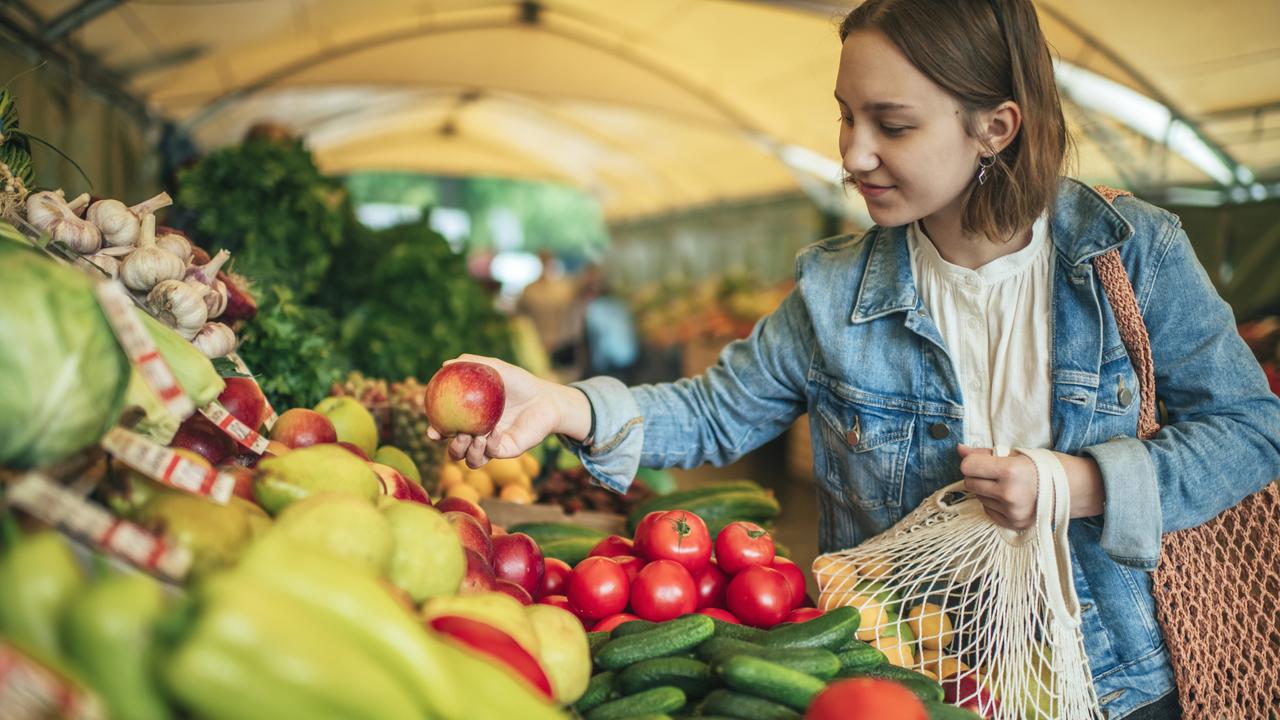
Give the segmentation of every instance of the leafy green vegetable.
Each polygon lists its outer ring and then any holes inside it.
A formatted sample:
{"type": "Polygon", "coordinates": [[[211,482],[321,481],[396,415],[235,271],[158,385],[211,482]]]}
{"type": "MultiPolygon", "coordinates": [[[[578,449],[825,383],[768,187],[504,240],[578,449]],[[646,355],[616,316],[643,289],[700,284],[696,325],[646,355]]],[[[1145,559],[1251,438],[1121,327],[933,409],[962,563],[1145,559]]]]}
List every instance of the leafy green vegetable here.
{"type": "Polygon", "coordinates": [[[257,380],[273,406],[282,410],[294,407],[311,407],[328,393],[333,383],[341,380],[349,370],[347,361],[337,348],[337,324],[332,315],[324,309],[299,305],[292,290],[282,285],[275,285],[261,299],[258,316],[243,327],[239,354],[256,375],[257,380]]]}
{"type": "MultiPolygon", "coordinates": [[[[94,444],[119,419],[131,368],[97,301],[89,279],[77,271],[59,265],[10,240],[3,238],[0,242],[0,288],[4,288],[4,301],[0,303],[0,414],[0,465],[22,468],[37,467],[54,462],[94,444]]],[[[12,228],[2,227],[0,235],[10,236],[12,228]]]]}

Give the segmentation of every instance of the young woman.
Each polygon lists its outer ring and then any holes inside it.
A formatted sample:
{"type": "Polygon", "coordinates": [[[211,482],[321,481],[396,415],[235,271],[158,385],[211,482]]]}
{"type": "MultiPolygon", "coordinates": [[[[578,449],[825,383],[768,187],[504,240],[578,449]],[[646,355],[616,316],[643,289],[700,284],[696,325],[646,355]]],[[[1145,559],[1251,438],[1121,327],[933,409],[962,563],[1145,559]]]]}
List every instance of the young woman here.
{"type": "Polygon", "coordinates": [[[559,387],[492,359],[465,357],[496,366],[507,385],[508,408],[493,435],[454,437],[448,450],[477,467],[491,457],[512,457],[555,432],[575,441],[585,464],[602,485],[623,492],[638,468],[728,463],[781,433],[803,412],[810,416],[820,507],[818,530],[822,551],[846,548],[884,530],[942,485],[962,477],[997,524],[1027,528],[1035,515],[1035,475],[1029,458],[992,456],[992,446],[1052,448],[1070,474],[1074,579],[1083,610],[1085,640],[1098,696],[1109,718],[1171,718],[1179,715],[1167,653],[1154,614],[1149,572],[1157,565],[1161,534],[1205,522],[1280,475],[1280,403],[1235,329],[1232,312],[1211,286],[1175,216],[1128,196],[1110,203],[1087,186],[1062,176],[1068,138],[1047,48],[1031,0],[868,0],[845,17],[835,93],[843,164],[877,224],[862,235],[825,240],[798,254],[795,291],[746,338],[725,348],[718,364],[700,377],[632,389],[605,377],[559,387]],[[1159,395],[1168,412],[1165,427],[1152,441],[1137,440],[1138,382],[1090,259],[1118,247],[1150,334],[1159,395]]]}

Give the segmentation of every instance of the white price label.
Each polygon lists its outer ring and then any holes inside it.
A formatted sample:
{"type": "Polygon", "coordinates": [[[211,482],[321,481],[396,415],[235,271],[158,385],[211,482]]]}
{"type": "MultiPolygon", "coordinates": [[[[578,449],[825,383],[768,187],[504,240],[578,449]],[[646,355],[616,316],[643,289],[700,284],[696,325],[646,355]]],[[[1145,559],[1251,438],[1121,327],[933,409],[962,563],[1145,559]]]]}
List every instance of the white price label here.
{"type": "Polygon", "coordinates": [[[170,448],[159,445],[141,436],[119,427],[113,427],[102,439],[101,446],[108,452],[139,472],[156,481],[199,495],[205,496],[220,504],[226,504],[230,499],[235,483],[235,478],[183,457],[170,448]]]}
{"type": "Polygon", "coordinates": [[[149,388],[160,398],[166,409],[180,420],[184,420],[194,412],[194,405],[181,388],[172,372],[163,359],[146,329],[134,313],[134,305],[123,285],[116,280],[98,282],[95,288],[99,302],[119,342],[149,388]]]}
{"type": "Polygon", "coordinates": [[[268,440],[234,416],[215,400],[205,407],[200,409],[201,413],[241,445],[256,454],[261,455],[267,450],[268,440]]]}

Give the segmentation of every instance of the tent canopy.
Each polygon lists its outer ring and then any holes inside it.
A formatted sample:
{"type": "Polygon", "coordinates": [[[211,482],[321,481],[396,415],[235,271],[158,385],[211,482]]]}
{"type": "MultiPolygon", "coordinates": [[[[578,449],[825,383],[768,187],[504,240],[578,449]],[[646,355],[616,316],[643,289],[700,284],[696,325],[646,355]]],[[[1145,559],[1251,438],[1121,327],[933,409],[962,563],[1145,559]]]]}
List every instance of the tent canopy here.
{"type": "MultiPolygon", "coordinates": [[[[835,25],[852,2],[688,0],[542,0],[536,3],[507,0],[228,0],[196,2],[161,0],[43,0],[26,14],[46,41],[67,37],[125,78],[125,87],[162,115],[185,125],[205,149],[233,142],[255,121],[277,121],[305,134],[324,170],[386,169],[544,179],[570,183],[597,196],[609,219],[620,220],[735,199],[791,193],[815,178],[829,182],[836,170],[836,108],[831,96],[839,51],[835,25]]],[[[1149,190],[1174,186],[1233,188],[1237,197],[1264,195],[1280,175],[1280,4],[1272,0],[1230,0],[1212,9],[1192,0],[1038,0],[1041,23],[1061,62],[1059,75],[1078,146],[1077,174],[1090,180],[1149,190]],[[1143,111],[1115,111],[1117,94],[1149,99],[1143,111]]]]}

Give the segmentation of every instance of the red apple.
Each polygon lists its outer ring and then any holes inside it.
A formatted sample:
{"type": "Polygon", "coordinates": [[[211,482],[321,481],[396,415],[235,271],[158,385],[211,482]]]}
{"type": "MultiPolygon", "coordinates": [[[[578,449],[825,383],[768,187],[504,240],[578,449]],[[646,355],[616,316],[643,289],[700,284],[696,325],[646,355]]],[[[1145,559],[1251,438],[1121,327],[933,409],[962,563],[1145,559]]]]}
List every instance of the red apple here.
{"type": "Polygon", "coordinates": [[[945,702],[971,711],[988,720],[995,718],[999,707],[999,702],[986,688],[982,686],[976,674],[971,671],[951,675],[941,680],[945,702]]]}
{"type": "Polygon", "coordinates": [[[471,362],[454,362],[444,366],[432,376],[426,387],[424,405],[430,424],[443,435],[452,436],[461,433],[473,435],[486,435],[491,432],[501,416],[505,406],[505,388],[499,374],[489,366],[471,362]]]}
{"type": "Polygon", "coordinates": [[[336,442],[336,444],[351,452],[358,457],[366,461],[370,461],[371,459],[366,452],[359,447],[352,443],[343,441],[336,442]]]}
{"type": "Polygon", "coordinates": [[[564,594],[566,590],[568,577],[571,572],[571,567],[565,562],[557,558],[547,557],[544,560],[544,573],[539,588],[538,597],[564,594]]]}
{"type": "Polygon", "coordinates": [[[497,591],[511,596],[523,605],[527,606],[533,604],[533,599],[530,593],[520,586],[510,581],[503,579],[498,579],[495,584],[497,591]]]}
{"type": "Polygon", "coordinates": [[[269,439],[278,441],[290,448],[295,449],[323,443],[335,443],[337,439],[336,429],[328,418],[317,412],[303,408],[294,408],[286,411],[280,416],[270,431],[269,439]]]}
{"type": "Polygon", "coordinates": [[[472,516],[465,513],[454,511],[443,512],[445,518],[452,524],[458,535],[464,549],[470,550],[478,555],[491,565],[494,557],[492,540],[477,520],[472,516]]]}
{"type": "Polygon", "coordinates": [[[456,497],[448,497],[439,501],[436,505],[437,509],[443,513],[457,511],[470,515],[478,521],[487,536],[493,533],[492,525],[486,512],[478,505],[464,498],[456,497]]]}
{"type": "Polygon", "coordinates": [[[232,493],[237,496],[256,504],[252,491],[254,473],[250,468],[231,462],[227,462],[217,467],[218,471],[236,478],[232,493]]]}
{"type": "Polygon", "coordinates": [[[536,592],[544,573],[544,563],[541,550],[531,537],[523,533],[514,533],[492,539],[493,547],[493,564],[496,577],[514,582],[530,593],[536,592]]]}
{"type": "Polygon", "coordinates": [[[430,506],[431,502],[426,492],[421,486],[393,468],[384,464],[371,462],[369,465],[379,477],[382,494],[401,500],[411,501],[430,506]]]}
{"type": "Polygon", "coordinates": [[[459,588],[459,594],[471,594],[496,590],[496,579],[491,564],[484,559],[481,555],[469,549],[463,549],[467,561],[465,574],[459,588]]]}
{"type": "Polygon", "coordinates": [[[182,423],[170,444],[171,447],[190,450],[204,458],[212,465],[218,465],[235,452],[236,445],[234,440],[202,415],[195,414],[182,423]]]}
{"type": "Polygon", "coordinates": [[[230,413],[246,425],[255,430],[259,429],[266,411],[267,401],[257,384],[252,379],[245,377],[224,377],[225,388],[218,398],[218,402],[224,406],[230,413]]]}

